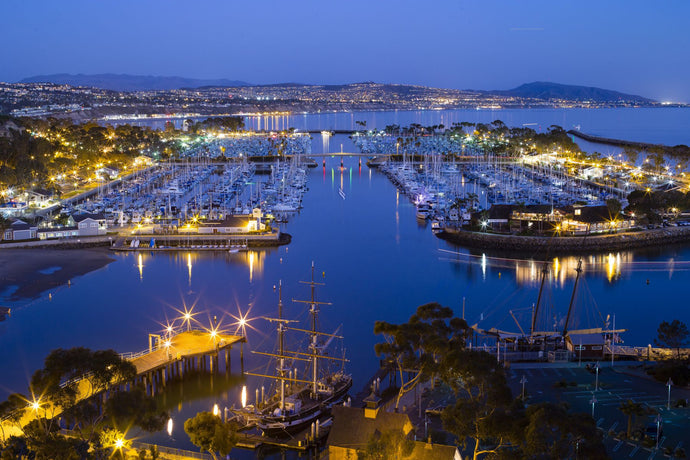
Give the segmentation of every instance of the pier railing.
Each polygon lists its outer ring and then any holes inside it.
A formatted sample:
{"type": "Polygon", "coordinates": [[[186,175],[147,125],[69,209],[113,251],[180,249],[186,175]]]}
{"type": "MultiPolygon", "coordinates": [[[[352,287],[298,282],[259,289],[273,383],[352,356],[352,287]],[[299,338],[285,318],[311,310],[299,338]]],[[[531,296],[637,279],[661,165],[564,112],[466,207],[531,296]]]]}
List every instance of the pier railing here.
{"type": "Polygon", "coordinates": [[[149,348],[136,352],[130,352],[120,353],[119,355],[121,359],[126,360],[130,360],[138,358],[152,352],[152,351],[156,351],[160,348],[157,344],[150,349],[149,348]]]}
{"type": "Polygon", "coordinates": [[[212,458],[209,454],[198,452],[190,451],[162,446],[145,443],[136,441],[132,441],[130,445],[138,450],[145,449],[149,451],[152,447],[157,449],[160,454],[165,454],[169,458],[173,458],[176,460],[189,459],[212,460],[212,458]]]}

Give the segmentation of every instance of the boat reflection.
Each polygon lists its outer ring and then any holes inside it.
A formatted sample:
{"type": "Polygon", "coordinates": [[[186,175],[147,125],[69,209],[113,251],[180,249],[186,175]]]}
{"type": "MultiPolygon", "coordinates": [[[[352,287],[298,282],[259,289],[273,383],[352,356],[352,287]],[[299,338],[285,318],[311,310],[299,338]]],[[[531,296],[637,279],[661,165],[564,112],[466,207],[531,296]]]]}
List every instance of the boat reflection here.
{"type": "Polygon", "coordinates": [[[144,270],[149,263],[154,264],[154,257],[162,258],[168,256],[177,266],[186,268],[188,285],[191,287],[193,270],[194,266],[203,261],[214,260],[223,261],[233,265],[241,264],[247,266],[249,281],[252,282],[263,275],[266,256],[278,248],[263,248],[260,250],[254,250],[250,249],[236,253],[228,253],[224,251],[217,251],[199,252],[189,251],[171,252],[167,254],[146,252],[142,251],[135,254],[127,254],[127,256],[137,257],[134,263],[140,280],[143,280],[144,274],[144,270]]]}

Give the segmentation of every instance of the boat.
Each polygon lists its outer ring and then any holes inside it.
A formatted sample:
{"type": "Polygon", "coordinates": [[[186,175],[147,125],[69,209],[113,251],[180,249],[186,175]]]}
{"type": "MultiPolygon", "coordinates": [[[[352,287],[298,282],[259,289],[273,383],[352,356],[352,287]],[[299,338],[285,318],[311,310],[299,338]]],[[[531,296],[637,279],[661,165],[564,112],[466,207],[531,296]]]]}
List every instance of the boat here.
{"type": "Polygon", "coordinates": [[[317,331],[317,319],[321,305],[331,305],[331,303],[317,301],[315,293],[316,287],[325,285],[314,281],[314,265],[312,262],[311,281],[302,282],[311,286],[311,296],[310,300],[292,300],[309,305],[311,329],[301,329],[295,326],[298,321],[283,318],[282,283],[279,283],[279,305],[277,318],[263,318],[268,321],[277,324],[278,353],[269,353],[255,352],[273,358],[276,363],[276,375],[268,375],[245,372],[246,375],[270,378],[275,382],[275,391],[273,395],[252,405],[245,406],[241,411],[236,412],[246,425],[255,425],[267,436],[277,438],[291,437],[330,413],[332,406],[343,401],[352,385],[352,377],[344,372],[344,365],[348,360],[344,358],[326,355],[325,351],[333,339],[342,339],[337,330],[332,334],[317,331]],[[288,331],[308,335],[310,344],[307,352],[290,351],[285,348],[285,336],[288,331]],[[296,365],[298,361],[308,365],[309,380],[298,378],[296,365]],[[333,372],[321,361],[327,361],[331,364],[340,363],[340,369],[333,372]]]}
{"type": "Polygon", "coordinates": [[[416,210],[416,218],[419,220],[425,220],[429,217],[432,210],[430,205],[427,203],[421,203],[417,205],[416,210]]]}

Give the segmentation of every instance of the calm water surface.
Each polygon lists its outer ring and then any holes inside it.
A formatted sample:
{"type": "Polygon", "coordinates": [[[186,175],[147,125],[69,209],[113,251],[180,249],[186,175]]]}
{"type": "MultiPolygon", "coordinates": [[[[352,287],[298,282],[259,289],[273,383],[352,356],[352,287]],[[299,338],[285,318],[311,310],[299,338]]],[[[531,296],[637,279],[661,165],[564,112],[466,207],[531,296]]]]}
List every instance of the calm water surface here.
{"type": "MultiPolygon", "coordinates": [[[[345,170],[341,174],[339,158],[329,158],[326,168],[311,169],[304,209],[283,228],[294,236],[290,246],[243,254],[216,253],[212,254],[113,254],[117,260],[104,268],[73,280],[71,284],[15,306],[12,317],[0,325],[0,398],[11,392],[25,392],[29,377],[52,349],[85,346],[95,349],[112,348],[119,351],[137,351],[147,347],[147,334],[162,330],[161,324],[178,315],[174,310],[193,305],[200,321],[207,325],[214,314],[231,330],[232,315],[249,311],[252,318],[276,313],[278,296],[273,287],[282,279],[286,315],[306,319],[303,307],[289,299],[308,297],[308,289],[297,282],[309,278],[311,261],[315,263],[318,280],[327,284],[317,292],[320,300],[333,302],[321,311],[323,329],[333,330],[340,325],[354,380],[353,392],[357,392],[379,365],[372,346],[379,340],[373,333],[374,321],[404,322],[419,305],[435,300],[454,309],[459,317],[465,299],[465,315],[470,323],[516,331],[517,327],[507,311],[512,309],[525,328],[538,290],[539,266],[528,259],[454,248],[433,236],[429,228],[416,222],[414,208],[383,175],[352,158],[345,158],[345,170]],[[337,191],[342,187],[345,199],[337,191]]],[[[669,247],[584,258],[584,278],[571,328],[600,325],[607,315],[616,316],[616,327],[628,329],[625,343],[644,346],[652,342],[659,321],[677,319],[690,323],[685,290],[690,280],[690,248],[669,247]]],[[[154,436],[152,440],[191,449],[181,423],[199,410],[208,410],[217,402],[221,407],[239,403],[239,379],[214,381],[213,388],[202,382],[174,389],[190,401],[181,404],[172,394],[165,397],[176,424],[171,440],[166,433],[154,436]]],[[[562,258],[548,279],[542,327],[561,327],[574,279],[575,258],[562,258]]],[[[269,351],[275,346],[271,325],[257,318],[247,332],[249,349],[269,351]]],[[[245,352],[246,370],[267,371],[264,360],[245,352]]],[[[335,136],[330,145],[345,143],[345,149],[354,149],[345,136],[335,136]]],[[[246,381],[250,389],[266,383],[251,377],[246,381]]],[[[322,142],[316,135],[313,150],[319,152],[322,142]]],[[[237,374],[239,361],[235,351],[232,365],[237,374]]],[[[251,452],[232,456],[251,458],[251,452]]]]}
{"type": "MultiPolygon", "coordinates": [[[[279,131],[292,127],[302,130],[357,130],[362,129],[355,121],[365,121],[368,129],[382,129],[391,124],[407,126],[413,123],[429,126],[442,124],[447,127],[460,122],[490,123],[499,119],[511,127],[527,126],[540,132],[555,124],[567,130],[578,129],[585,133],[598,136],[642,142],[676,145],[681,144],[690,145],[690,108],[663,108],[563,109],[521,109],[479,110],[471,109],[449,110],[398,111],[317,113],[270,116],[254,116],[245,118],[247,128],[279,131]]],[[[164,127],[166,119],[151,120],[120,120],[115,123],[130,123],[150,126],[160,129],[164,127]]],[[[171,119],[180,128],[183,119],[171,119]]]]}

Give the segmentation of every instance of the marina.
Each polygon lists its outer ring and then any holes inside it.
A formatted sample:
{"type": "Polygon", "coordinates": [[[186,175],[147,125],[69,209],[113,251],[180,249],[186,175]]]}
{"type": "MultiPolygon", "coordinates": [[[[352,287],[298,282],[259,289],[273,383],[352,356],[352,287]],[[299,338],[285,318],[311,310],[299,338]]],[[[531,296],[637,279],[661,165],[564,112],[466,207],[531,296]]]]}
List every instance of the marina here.
{"type": "MultiPolygon", "coordinates": [[[[462,297],[467,297],[466,314],[472,323],[482,323],[480,328],[501,327],[513,304],[523,297],[522,305],[529,305],[537,295],[540,268],[531,268],[531,260],[505,261],[483,256],[483,251],[461,250],[459,255],[444,254],[440,249],[456,251],[431,233],[429,219],[417,219],[417,207],[403,196],[380,170],[361,164],[357,157],[326,157],[323,167],[305,169],[306,182],[301,209],[291,214],[289,222],[273,224],[283,232],[298,235],[288,246],[230,252],[230,248],[194,248],[171,251],[151,249],[150,236],[157,240],[164,234],[139,235],[141,250],[113,252],[116,261],[104,270],[86,274],[87,283],[74,280],[69,287],[53,289],[34,301],[13,305],[12,329],[4,329],[2,340],[8,340],[9,352],[21,342],[15,335],[29,327],[45,328],[52,315],[74,315],[88,307],[78,299],[93,296],[93,290],[118,293],[100,301],[102,306],[86,315],[99,323],[99,337],[82,334],[77,338],[58,335],[50,347],[79,343],[97,347],[104,335],[118,350],[129,350],[137,339],[125,326],[131,316],[149,325],[151,306],[141,309],[142,301],[153,305],[191,303],[202,300],[208,313],[222,317],[252,308],[253,325],[257,328],[261,317],[276,317],[277,280],[282,279],[285,298],[302,298],[296,287],[316,250],[318,267],[329,281],[328,297],[337,305],[351,305],[349,312],[326,308],[320,318],[327,323],[322,330],[335,331],[340,323],[348,356],[357,356],[357,365],[348,365],[347,371],[352,373],[352,387],[357,391],[376,373],[378,361],[372,349],[376,339],[367,333],[353,341],[351,331],[362,330],[361,320],[350,312],[377,312],[363,318],[371,326],[380,313],[395,321],[404,321],[415,307],[435,297],[461,314],[462,297]],[[353,258],[354,247],[358,254],[377,253],[388,259],[385,263],[363,264],[360,256],[353,258]],[[354,227],[367,227],[369,236],[363,240],[354,227]],[[405,261],[414,261],[420,270],[409,271],[405,261]],[[128,293],[118,290],[122,282],[129,286],[128,293]],[[383,269],[391,279],[387,281],[380,279],[383,269]],[[342,278],[348,283],[333,282],[342,278]]],[[[643,324],[656,321],[644,313],[644,304],[656,301],[660,292],[671,292],[687,272],[683,261],[688,259],[682,247],[666,247],[660,251],[630,251],[586,259],[584,274],[605,315],[617,313],[617,327],[627,329],[626,343],[615,346],[618,362],[627,346],[635,350],[636,356],[643,356],[653,332],[643,324]],[[618,300],[622,296],[635,299],[623,308],[618,300]]],[[[163,432],[146,437],[145,442],[191,449],[179,422],[201,410],[211,410],[215,403],[221,408],[241,407],[241,387],[246,386],[250,401],[261,400],[261,387],[275,380],[273,369],[265,367],[266,356],[244,353],[246,380],[218,390],[218,395],[202,397],[171,409],[176,422],[173,437],[163,432]],[[271,375],[271,380],[249,374],[271,375]]],[[[573,262],[559,257],[560,268],[546,278],[554,293],[548,303],[567,305],[573,284],[561,281],[574,275],[573,262]]],[[[269,447],[307,449],[310,426],[306,433],[289,440],[251,434],[242,435],[248,448],[269,447]]],[[[274,335],[265,344],[263,335],[248,329],[247,338],[251,350],[267,350],[275,339],[274,335]]],[[[476,346],[509,360],[512,352],[503,343],[499,350],[490,339],[478,340],[476,346]]],[[[34,361],[42,358],[47,350],[34,347],[34,361]]],[[[238,451],[237,458],[253,458],[254,453],[238,451]]],[[[220,246],[229,244],[226,236],[216,235],[220,246]]],[[[347,144],[347,137],[330,140],[347,144]]],[[[205,365],[223,368],[223,362],[205,365]]],[[[242,247],[244,240],[239,238],[234,242],[242,247]]],[[[21,374],[13,377],[21,385],[21,374]]],[[[343,150],[354,151],[354,145],[343,150]]]]}

